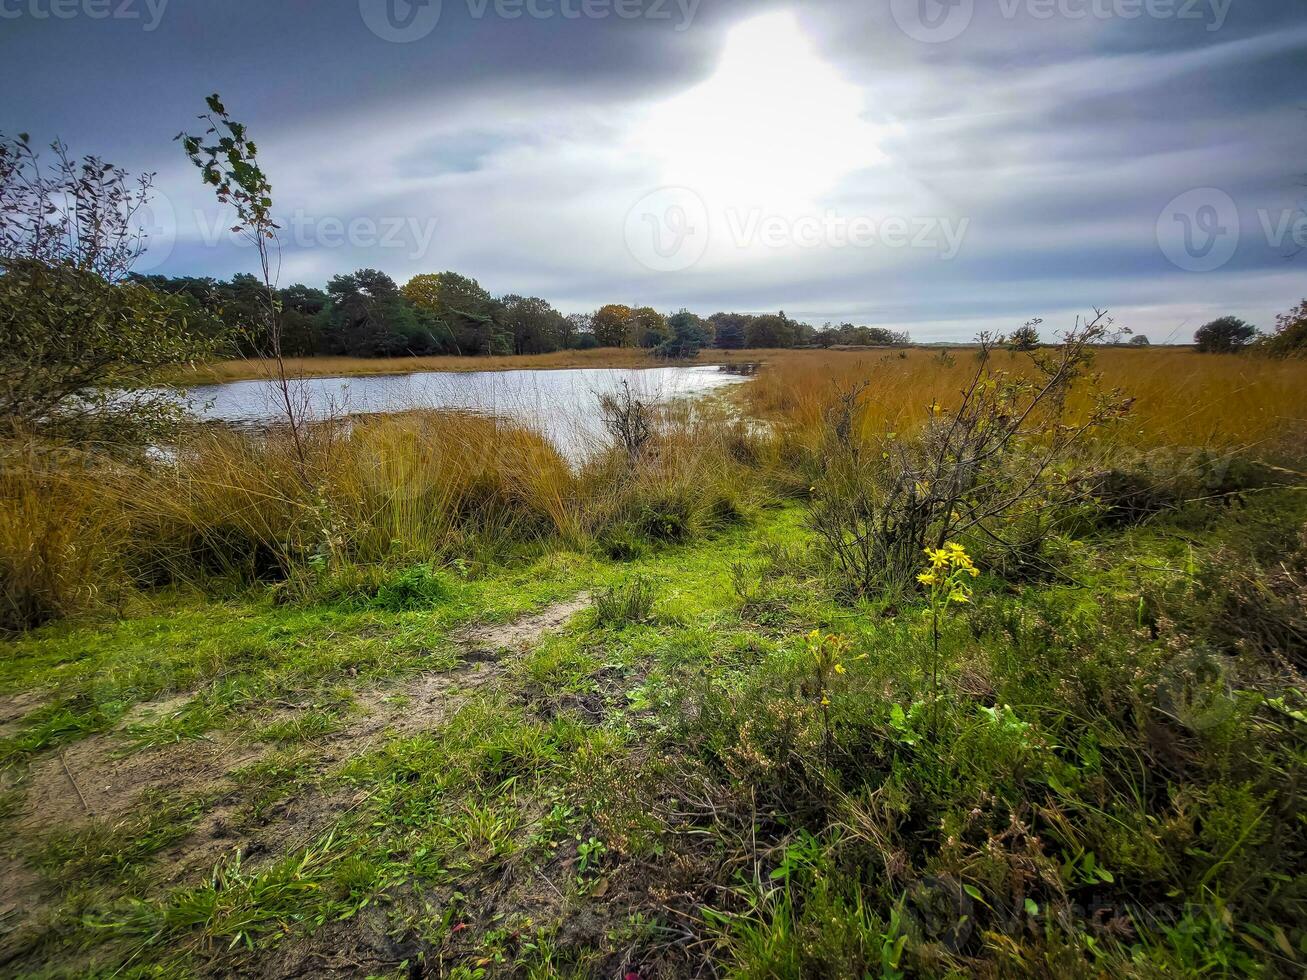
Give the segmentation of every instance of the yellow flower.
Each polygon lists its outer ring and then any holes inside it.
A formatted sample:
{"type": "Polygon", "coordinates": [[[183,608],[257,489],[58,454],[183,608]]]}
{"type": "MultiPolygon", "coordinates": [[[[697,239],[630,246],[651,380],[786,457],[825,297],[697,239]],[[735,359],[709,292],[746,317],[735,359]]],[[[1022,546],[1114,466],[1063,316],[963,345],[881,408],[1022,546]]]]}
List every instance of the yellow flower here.
{"type": "Polygon", "coordinates": [[[835,663],[833,669],[836,674],[845,674],[845,669],[843,665],[839,663],[835,663]]]}
{"type": "Polygon", "coordinates": [[[927,548],[925,553],[930,561],[933,568],[939,570],[946,569],[950,563],[949,553],[943,549],[938,550],[927,548]]]}
{"type": "Polygon", "coordinates": [[[820,703],[824,707],[830,707],[831,703],[828,697],[823,695],[820,703]]]}
{"type": "Polygon", "coordinates": [[[936,574],[933,572],[925,572],[918,575],[917,579],[920,583],[931,586],[937,584],[939,580],[936,574]]]}

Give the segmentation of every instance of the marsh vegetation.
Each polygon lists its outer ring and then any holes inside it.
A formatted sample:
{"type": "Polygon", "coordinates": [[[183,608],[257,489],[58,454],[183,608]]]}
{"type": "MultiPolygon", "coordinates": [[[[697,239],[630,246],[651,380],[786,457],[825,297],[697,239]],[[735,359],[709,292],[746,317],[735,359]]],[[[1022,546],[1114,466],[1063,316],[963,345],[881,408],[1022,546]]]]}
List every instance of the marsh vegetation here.
{"type": "Polygon", "coordinates": [[[170,974],[737,976],[1294,974],[1303,958],[1302,691],[1307,505],[1301,491],[1303,364],[1161,350],[1083,349],[1065,389],[1040,396],[1068,346],[1042,356],[1009,352],[785,353],[723,400],[633,420],[633,405],[608,406],[614,434],[578,467],[535,431],[482,416],[422,411],[310,426],[298,451],[285,431],[254,435],[209,428],[183,433],[171,458],[121,456],[32,439],[7,443],[1,520],[7,649],[0,679],[5,705],[7,970],[45,975],[170,974]],[[932,604],[924,544],[966,551],[966,602],[932,604]],[[931,469],[962,458],[967,476],[931,469]]]}
{"type": "MultiPolygon", "coordinates": [[[[1307,361],[1294,357],[1295,312],[1269,356],[1109,345],[1108,318],[1094,314],[1045,343],[1034,329],[956,349],[739,351],[759,372],[707,398],[666,404],[627,383],[597,394],[583,452],[566,452],[539,427],[502,413],[422,407],[355,417],[308,411],[271,282],[253,286],[282,423],[257,432],[186,421],[149,387],[218,349],[181,303],[122,277],[132,251],[87,250],[71,226],[56,234],[7,225],[0,295],[7,411],[0,443],[0,824],[0,972],[21,976],[522,977],[1300,976],[1307,961],[1307,840],[1303,820],[1307,647],[1307,361]],[[106,358],[94,377],[77,372],[87,348],[106,358]]],[[[256,238],[271,231],[253,151],[214,99],[211,131],[229,132],[221,154],[192,137],[185,147],[214,185],[243,198],[241,219],[256,238]]],[[[89,202],[122,200],[124,176],[97,164],[84,174],[89,202]]],[[[683,317],[669,341],[692,342],[699,327],[683,317]]],[[[651,323],[629,307],[613,324],[651,323]]]]}

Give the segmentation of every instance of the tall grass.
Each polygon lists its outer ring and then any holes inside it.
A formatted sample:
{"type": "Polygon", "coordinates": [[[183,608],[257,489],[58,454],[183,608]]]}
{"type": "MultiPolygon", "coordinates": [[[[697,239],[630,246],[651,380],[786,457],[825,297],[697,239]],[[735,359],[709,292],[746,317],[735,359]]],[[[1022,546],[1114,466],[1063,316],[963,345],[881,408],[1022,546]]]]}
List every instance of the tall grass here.
{"type": "MultiPolygon", "coordinates": [[[[1189,349],[1127,349],[1106,347],[1096,352],[1095,371],[1102,375],[1102,385],[1119,388],[1135,399],[1128,423],[1118,435],[1128,444],[1139,448],[1172,447],[1203,448],[1226,451],[1242,447],[1278,447],[1304,427],[1307,416],[1307,363],[1238,355],[1201,354],[1189,349]]],[[[864,396],[864,425],[879,432],[910,431],[924,422],[931,402],[951,408],[974,369],[975,349],[962,347],[951,351],[916,349],[870,353],[803,351],[772,362],[746,390],[748,410],[761,417],[781,421],[797,434],[816,432],[837,391],[867,378],[873,381],[864,396]]],[[[994,355],[994,367],[1021,373],[1029,362],[1025,354],[1003,351],[994,355]]]]}
{"type": "Polygon", "coordinates": [[[93,466],[84,455],[33,441],[0,444],[0,630],[35,625],[77,610],[115,599],[126,585],[120,556],[129,536],[110,502],[113,495],[95,474],[113,472],[108,465],[93,466]]]}
{"type": "Polygon", "coordinates": [[[682,411],[667,419],[641,460],[596,443],[582,466],[567,461],[547,438],[521,425],[464,413],[413,411],[393,415],[334,420],[308,428],[297,448],[288,432],[248,433],[204,425],[185,435],[164,458],[122,464],[90,456],[60,457],[57,466],[36,443],[12,447],[0,480],[0,573],[4,629],[21,628],[101,603],[109,595],[174,582],[279,580],[301,572],[328,572],[346,565],[401,564],[498,555],[555,546],[583,549],[610,533],[680,541],[739,517],[758,498],[760,483],[751,470],[762,442],[739,424],[682,411]]]}
{"type": "MultiPolygon", "coordinates": [[[[167,458],[125,464],[78,453],[57,454],[31,441],[5,446],[0,483],[0,627],[20,628],[119,598],[135,587],[224,576],[243,580],[274,579],[331,565],[422,562],[558,545],[582,549],[596,544],[613,557],[626,557],[651,542],[684,540],[735,520],[772,495],[806,491],[814,472],[824,415],[840,389],[869,378],[862,423],[869,437],[911,431],[925,419],[930,403],[953,404],[974,368],[974,349],[960,348],[947,355],[924,349],[878,352],[796,351],[775,357],[753,382],[734,391],[746,415],[767,421],[766,427],[734,416],[718,404],[666,411],[657,435],[635,460],[611,446],[592,444],[584,465],[574,466],[543,436],[524,426],[474,415],[423,411],[331,421],[311,427],[301,455],[285,433],[250,434],[203,426],[184,437],[167,458]]],[[[1113,437],[1127,448],[1194,447],[1229,453],[1249,446],[1266,455],[1301,449],[1307,408],[1307,363],[1167,350],[1106,349],[1096,353],[1103,383],[1135,396],[1134,410],[1113,437]]],[[[1000,350],[993,366],[1022,372],[1026,358],[1000,350]]]]}
{"type": "Polygon", "coordinates": [[[576,476],[559,454],[541,435],[477,415],[414,412],[398,415],[334,421],[310,429],[301,458],[287,435],[279,431],[254,436],[220,429],[203,432],[179,446],[177,462],[147,473],[148,492],[129,505],[130,518],[143,549],[144,565],[165,576],[197,572],[233,572],[247,576],[277,576],[304,562],[374,562],[428,558],[469,546],[476,539],[576,538],[579,531],[575,512],[576,476]]]}

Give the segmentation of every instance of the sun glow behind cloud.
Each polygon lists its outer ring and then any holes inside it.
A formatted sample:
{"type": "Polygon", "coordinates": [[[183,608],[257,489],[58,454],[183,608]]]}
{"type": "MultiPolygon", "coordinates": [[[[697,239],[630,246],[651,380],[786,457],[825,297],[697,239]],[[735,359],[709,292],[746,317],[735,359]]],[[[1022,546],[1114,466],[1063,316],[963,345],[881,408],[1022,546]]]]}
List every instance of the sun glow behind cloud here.
{"type": "MultiPolygon", "coordinates": [[[[728,22],[725,0],[720,14],[697,25],[693,51],[648,29],[648,59],[626,46],[589,64],[588,53],[615,37],[585,20],[540,40],[574,39],[577,49],[531,60],[491,30],[484,70],[434,97],[426,86],[374,87],[258,120],[279,208],[325,222],[398,218],[438,222],[429,246],[404,235],[390,247],[287,248],[282,281],[319,285],[350,267],[376,267],[398,278],[450,268],[475,276],[493,291],[540,295],[571,313],[618,300],[668,310],[776,309],[810,320],[843,319],[911,329],[921,339],[966,339],[982,328],[1002,331],[1036,314],[1064,323],[1092,304],[1110,304],[1119,321],[1158,339],[1234,310],[1263,326],[1300,296],[1301,268],[1263,245],[1256,209],[1296,208],[1301,196],[1284,161],[1298,158],[1302,132],[1291,55],[1307,36],[1302,25],[1231,24],[1217,35],[1204,29],[1139,36],[1143,22],[1077,21],[1052,39],[1044,21],[1006,19],[977,3],[976,22],[959,44],[923,46],[898,30],[885,4],[798,4],[788,13],[764,13],[740,0],[745,19],[728,22]],[[1248,215],[1244,251],[1219,274],[1178,276],[1159,252],[1155,228],[1159,210],[1182,189],[1229,186],[1248,215]],[[629,250],[624,222],[646,196],[677,186],[693,189],[709,212],[707,247],[696,263],[666,272],[648,267],[629,250]],[[902,220],[968,221],[964,244],[951,261],[938,249],[840,243],[821,231],[816,244],[764,243],[767,218],[822,222],[828,214],[843,222],[902,220]],[[1119,114],[1121,92],[1130,92],[1131,112],[1119,114]]],[[[206,246],[194,228],[179,227],[179,242],[164,272],[227,276],[250,261],[238,248],[206,246]]],[[[178,209],[179,225],[212,199],[167,141],[160,139],[159,185],[178,209]]],[[[82,130],[63,113],[63,130],[120,160],[121,149],[82,130]]],[[[453,58],[464,41],[451,34],[431,39],[453,58]]],[[[663,221],[660,242],[674,243],[673,222],[663,221]]]]}
{"type": "Polygon", "coordinates": [[[712,207],[762,207],[770,213],[793,213],[812,207],[846,175],[885,160],[877,143],[878,129],[864,119],[863,92],[820,57],[792,11],[751,18],[729,32],[717,70],[705,82],[655,106],[641,122],[634,142],[660,162],[662,182],[693,188],[712,207]]]}

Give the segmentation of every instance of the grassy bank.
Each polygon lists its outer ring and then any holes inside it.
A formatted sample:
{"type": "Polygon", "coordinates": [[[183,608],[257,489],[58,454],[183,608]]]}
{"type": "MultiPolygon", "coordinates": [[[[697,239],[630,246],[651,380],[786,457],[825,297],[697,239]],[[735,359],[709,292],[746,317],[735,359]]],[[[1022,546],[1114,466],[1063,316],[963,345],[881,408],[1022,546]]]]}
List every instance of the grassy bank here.
{"type": "Polygon", "coordinates": [[[1288,560],[1282,541],[1307,520],[1304,496],[1283,491],[1236,504],[1199,503],[1161,523],[1069,542],[1059,579],[1011,586],[984,572],[969,612],[946,629],[947,699],[923,715],[922,649],[930,642],[921,612],[834,603],[804,557],[807,536],[796,508],[768,511],[753,527],[622,563],[570,551],[477,574],[394,575],[372,594],[285,605],[253,593],[218,602],[191,594],[162,595],[121,623],[55,626],[10,645],[0,682],[7,711],[8,833],[6,972],[69,975],[408,975],[418,962],[433,976],[682,975],[708,970],[743,976],[937,975],[952,971],[1042,975],[1291,974],[1302,961],[1302,701],[1259,636],[1269,608],[1228,609],[1212,590],[1288,560]],[[810,630],[845,638],[841,672],[819,681],[811,661],[810,630]],[[549,629],[505,634],[497,625],[581,595],[549,629]],[[616,603],[636,582],[651,600],[616,603]]]}
{"type": "Polygon", "coordinates": [[[1034,395],[1050,376],[1028,360],[994,351],[977,386],[975,352],[791,352],[775,358],[727,404],[680,412],[574,469],[537,435],[486,419],[419,413],[314,429],[305,443],[211,431],[191,434],[166,461],[15,445],[6,458],[0,544],[10,634],[0,666],[0,762],[4,770],[0,971],[27,976],[764,977],[1300,975],[1307,962],[1307,833],[1302,820],[1307,737],[1307,494],[1303,490],[1304,365],[1168,351],[1103,350],[1051,406],[1034,395]],[[941,593],[914,537],[908,587],[880,571],[915,520],[970,556],[941,593]]]}
{"type": "MultiPolygon", "coordinates": [[[[648,350],[625,348],[603,348],[532,355],[460,357],[447,356],[382,358],[334,357],[289,358],[285,361],[291,377],[342,377],[387,375],[439,371],[461,372],[615,368],[647,368],[667,365],[653,359],[648,350]]],[[[269,378],[275,375],[274,362],[253,358],[211,362],[167,374],[159,381],[184,386],[269,378]]],[[[794,352],[759,350],[723,350],[709,349],[702,352],[696,362],[707,364],[750,364],[794,352]]]]}

